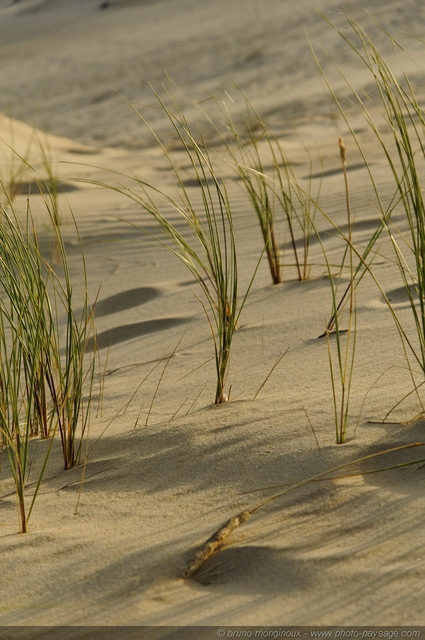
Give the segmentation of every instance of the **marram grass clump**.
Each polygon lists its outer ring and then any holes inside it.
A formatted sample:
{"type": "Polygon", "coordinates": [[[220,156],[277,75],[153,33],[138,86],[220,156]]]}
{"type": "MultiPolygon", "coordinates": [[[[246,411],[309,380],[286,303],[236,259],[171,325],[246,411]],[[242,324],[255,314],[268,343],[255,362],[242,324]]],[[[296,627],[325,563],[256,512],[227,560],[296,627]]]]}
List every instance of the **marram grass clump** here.
{"type": "MultiPolygon", "coordinates": [[[[59,225],[51,224],[55,235],[55,245],[60,251],[62,276],[57,275],[48,257],[42,254],[29,206],[23,218],[8,199],[6,208],[0,203],[0,445],[9,462],[17,499],[21,532],[27,532],[28,524],[47,464],[54,437],[60,435],[65,470],[79,463],[82,444],[88,425],[94,369],[94,357],[87,357],[84,350],[93,328],[87,302],[87,285],[83,282],[83,305],[77,313],[74,308],[74,284],[71,280],[65,247],[59,225]],[[50,439],[50,445],[43,449],[44,457],[38,465],[31,497],[27,497],[27,488],[33,468],[30,455],[34,438],[50,439]],[[61,326],[62,317],[67,318],[65,331],[61,326]]],[[[49,203],[46,199],[46,205],[50,214],[49,203]]]]}
{"type": "Polygon", "coordinates": [[[176,88],[171,82],[162,95],[155,91],[154,95],[169,122],[172,132],[186,155],[198,186],[201,197],[201,206],[193,201],[181,172],[166,145],[159,137],[139,110],[134,109],[142,121],[146,125],[165,155],[178,182],[178,193],[172,196],[138,178],[134,179],[134,187],[112,187],[106,184],[101,184],[130,198],[157,224],[158,233],[147,230],[143,224],[132,224],[178,258],[187,268],[200,286],[203,296],[200,300],[204,310],[213,340],[216,377],[214,403],[218,405],[227,402],[230,392],[226,389],[233,340],[240,316],[261,260],[260,254],[244,292],[240,292],[238,255],[233,210],[226,185],[216,168],[206,140],[193,108],[178,94],[176,88]],[[180,220],[174,224],[175,213],[180,220]]]}

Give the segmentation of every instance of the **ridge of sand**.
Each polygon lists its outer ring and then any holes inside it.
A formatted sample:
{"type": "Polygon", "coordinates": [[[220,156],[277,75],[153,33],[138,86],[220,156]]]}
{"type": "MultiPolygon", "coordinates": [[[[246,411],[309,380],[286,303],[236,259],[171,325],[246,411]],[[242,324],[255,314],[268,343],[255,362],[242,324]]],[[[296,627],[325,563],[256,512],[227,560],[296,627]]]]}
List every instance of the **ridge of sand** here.
{"type": "MultiPolygon", "coordinates": [[[[239,82],[282,137],[296,163],[298,176],[310,175],[303,144],[321,153],[325,175],[322,190],[326,212],[343,226],[345,193],[337,143],[338,133],[347,134],[345,123],[332,121],[305,39],[304,26],[344,61],[347,53],[314,10],[341,21],[337,1],[266,2],[251,0],[163,0],[149,3],[115,2],[101,12],[95,2],[0,2],[0,82],[9,89],[0,97],[0,108],[17,120],[0,116],[0,137],[23,154],[34,129],[18,120],[43,121],[50,133],[44,135],[61,179],[74,188],[60,195],[64,234],[74,275],[79,271],[79,243],[67,212],[70,207],[78,223],[87,264],[91,304],[98,300],[96,320],[104,369],[103,409],[90,423],[91,449],[77,515],[81,468],[63,472],[59,444],[53,448],[49,468],[31,518],[29,535],[18,536],[15,507],[5,469],[0,477],[1,625],[176,625],[424,625],[423,538],[424,466],[306,485],[259,512],[233,534],[227,546],[209,561],[195,581],[179,578],[194,551],[222,522],[271,493],[257,489],[294,482],[377,450],[424,440],[424,422],[375,424],[412,386],[397,332],[380,292],[366,277],[359,292],[357,356],[347,445],[335,446],[326,342],[318,339],[330,310],[329,284],[323,266],[314,266],[312,279],[300,284],[288,267],[284,285],[273,287],[263,260],[235,337],[231,368],[232,402],[213,408],[214,374],[212,341],[202,307],[193,293],[197,288],[184,266],[122,221],[141,222],[142,215],[133,202],[80,180],[107,181],[115,179],[106,169],[137,175],[168,190],[177,184],[164,159],[115,89],[140,104],[153,101],[144,82],[159,83],[166,66],[191,99],[204,97],[220,83],[239,82]],[[160,369],[153,373],[124,412],[130,396],[151,369],[174,351],[152,406],[160,369]],[[288,348],[288,352],[255,400],[255,395],[277,359],[288,348]]],[[[230,182],[243,284],[247,283],[260,251],[259,228],[237,183],[230,182]]],[[[377,221],[360,158],[349,148],[350,192],[359,242],[365,242],[377,221]]],[[[420,20],[422,2],[347,2],[358,13],[366,5],[395,29],[402,14],[406,31],[420,20]]],[[[376,259],[378,277],[404,319],[409,314],[398,274],[387,261],[376,259]]],[[[389,172],[376,145],[363,133],[385,198],[393,196],[389,172]]],[[[329,257],[337,261],[342,249],[330,222],[319,223],[329,257]]],[[[195,203],[202,204],[182,151],[174,150],[195,203]]],[[[394,411],[394,420],[408,420],[419,410],[412,398],[394,411]]],[[[394,452],[385,465],[422,457],[423,452],[394,452]]],[[[43,234],[43,205],[40,196],[31,195],[32,206],[43,234]]],[[[39,146],[31,146],[31,162],[42,175],[39,146]]],[[[318,242],[312,242],[311,260],[318,265],[324,263],[318,242]]],[[[353,81],[368,87],[361,70],[353,67],[353,81]]],[[[2,148],[2,170],[11,162],[8,148],[2,148]]],[[[353,108],[350,112],[359,130],[366,125],[353,108]]],[[[413,42],[410,70],[415,71],[417,43],[413,42]]],[[[153,115],[159,131],[165,131],[165,119],[153,115]]],[[[20,195],[16,205],[25,208],[25,195],[20,195]]]]}

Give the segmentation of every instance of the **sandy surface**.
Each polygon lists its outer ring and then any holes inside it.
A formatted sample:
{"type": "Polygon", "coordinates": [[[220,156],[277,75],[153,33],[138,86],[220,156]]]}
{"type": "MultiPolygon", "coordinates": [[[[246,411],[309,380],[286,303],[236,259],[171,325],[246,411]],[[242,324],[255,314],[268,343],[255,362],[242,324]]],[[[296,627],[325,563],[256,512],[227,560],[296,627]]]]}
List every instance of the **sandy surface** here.
{"type": "MultiPolygon", "coordinates": [[[[365,278],[358,290],[358,337],[347,443],[337,447],[326,341],[318,339],[332,310],[330,290],[319,242],[311,243],[311,278],[300,284],[292,267],[285,268],[283,285],[272,286],[265,260],[261,264],[235,336],[229,379],[232,402],[214,408],[213,344],[194,280],[184,266],[121,219],[141,224],[146,218],[135,204],[117,193],[77,181],[82,178],[114,184],[120,180],[111,170],[136,175],[169,191],[177,185],[166,160],[127,101],[134,102],[162,135],[170,128],[147,83],[159,88],[166,70],[191,101],[233,93],[235,114],[243,102],[233,83],[239,84],[280,137],[302,183],[310,172],[304,145],[323,160],[322,206],[331,218],[344,225],[344,185],[338,150],[338,134],[347,142],[350,191],[358,243],[366,242],[378,219],[364,167],[341,118],[332,116],[306,37],[307,32],[364,143],[385,201],[394,191],[383,156],[349,97],[347,87],[320,47],[345,68],[356,87],[369,88],[370,79],[320,13],[339,26],[345,19],[336,0],[150,0],[113,0],[102,10],[99,0],[0,0],[0,135],[43,176],[40,138],[61,181],[60,208],[72,272],[76,277],[80,268],[78,241],[70,219],[69,206],[78,222],[87,263],[91,301],[97,298],[96,321],[103,373],[96,378],[96,394],[103,388],[102,408],[91,419],[89,450],[81,496],[81,467],[63,472],[59,445],[54,448],[27,535],[19,535],[7,464],[0,477],[0,625],[158,625],[424,625],[424,466],[416,465],[400,470],[304,485],[254,514],[193,581],[179,578],[197,547],[227,519],[287,485],[380,450],[424,440],[424,423],[403,424],[421,411],[413,395],[393,412],[394,424],[375,424],[413,387],[403,349],[387,306],[372,279],[365,278]],[[287,349],[287,354],[255,397],[277,359],[287,349]],[[157,391],[164,360],[177,347],[157,391]],[[158,362],[158,366],[137,392],[137,387],[158,362]],[[34,125],[48,134],[34,134],[34,125]]],[[[367,8],[406,45],[405,67],[416,82],[424,46],[415,39],[425,8],[419,0],[355,1],[344,6],[368,25],[378,44],[386,40],[363,10],[367,8]]],[[[229,166],[224,166],[234,209],[242,288],[248,283],[262,247],[257,222],[229,166]]],[[[375,262],[376,274],[408,327],[410,318],[399,275],[386,256],[385,242],[375,262]]],[[[356,470],[376,468],[425,457],[421,448],[362,463],[356,470]]],[[[338,263],[344,247],[324,217],[317,220],[330,258],[338,263]]],[[[183,152],[177,147],[173,156],[188,184],[194,179],[183,152]]],[[[17,159],[4,144],[0,156],[3,180],[17,159]]],[[[30,198],[43,237],[45,221],[40,195],[30,198]]],[[[199,188],[188,186],[193,201],[201,204],[199,188]]],[[[26,198],[20,195],[15,205],[24,211],[26,198]]]]}

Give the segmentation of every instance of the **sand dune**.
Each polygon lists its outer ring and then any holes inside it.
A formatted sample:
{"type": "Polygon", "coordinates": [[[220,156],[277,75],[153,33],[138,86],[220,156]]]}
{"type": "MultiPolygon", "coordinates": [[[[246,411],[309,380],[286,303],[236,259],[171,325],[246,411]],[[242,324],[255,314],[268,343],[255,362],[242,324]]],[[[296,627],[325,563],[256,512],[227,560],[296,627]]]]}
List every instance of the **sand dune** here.
{"type": "MultiPolygon", "coordinates": [[[[371,90],[371,78],[327,20],[341,27],[345,18],[337,0],[230,0],[112,0],[102,9],[100,0],[0,1],[0,139],[1,176],[18,160],[11,147],[31,162],[15,205],[24,212],[28,195],[43,242],[46,220],[42,199],[30,182],[47,179],[41,151],[46,144],[59,179],[61,221],[73,275],[78,277],[80,245],[69,211],[76,217],[87,266],[90,304],[95,317],[102,376],[96,378],[96,393],[104,392],[100,410],[93,414],[83,485],[80,467],[63,472],[59,441],[53,448],[49,465],[26,535],[19,535],[11,480],[5,464],[0,475],[1,625],[25,627],[97,626],[129,626],[126,638],[139,637],[137,627],[147,625],[146,637],[203,637],[200,631],[183,627],[241,625],[423,625],[424,465],[306,484],[258,511],[230,537],[222,551],[210,558],[192,581],[180,577],[198,548],[223,522],[287,485],[381,450],[425,440],[423,419],[405,425],[421,409],[412,395],[391,414],[394,423],[377,423],[413,388],[403,349],[383,295],[371,278],[364,277],[358,292],[357,347],[347,444],[336,446],[326,339],[320,339],[331,311],[330,289],[320,244],[313,236],[311,246],[312,278],[298,283],[293,265],[285,269],[285,283],[274,287],[263,259],[235,335],[230,374],[231,402],[214,407],[213,344],[195,280],[183,264],[127,223],[142,224],[153,234],[155,227],[132,200],[94,183],[116,184],[132,174],[171,193],[177,186],[176,176],[128,100],[164,135],[193,202],[202,207],[198,183],[183,151],[172,138],[164,112],[156,108],[150,84],[159,89],[167,71],[189,100],[227,99],[236,116],[244,101],[235,84],[245,91],[284,144],[303,185],[312,174],[306,146],[318,161],[311,180],[315,190],[322,180],[321,202],[329,217],[347,233],[344,180],[338,149],[338,134],[349,140],[348,125],[330,109],[306,32],[368,153],[385,204],[395,193],[387,163],[332,60],[350,71],[349,79],[359,91],[371,90]],[[288,350],[269,378],[272,366],[288,350]]],[[[349,0],[343,7],[364,22],[396,66],[398,54],[364,9],[368,10],[407,46],[402,62],[423,99],[422,70],[423,43],[407,34],[418,34],[425,7],[418,1],[349,0]]],[[[232,200],[243,290],[262,250],[258,223],[230,164],[222,167],[232,200]]],[[[364,247],[379,222],[363,159],[352,143],[348,148],[347,174],[357,242],[364,247]]],[[[409,306],[399,273],[385,257],[386,244],[373,263],[383,288],[404,320],[409,321],[409,306]]],[[[368,471],[425,457],[421,449],[408,449],[364,462],[355,470],[368,471]]],[[[329,260],[337,265],[344,250],[331,222],[318,214],[317,222],[329,260]]],[[[208,129],[210,147],[222,152],[216,130],[208,129]]],[[[41,457],[48,443],[34,443],[35,457],[41,457]]],[[[397,208],[393,217],[402,230],[406,222],[397,208]]],[[[63,628],[60,637],[77,637],[72,629],[63,628]]],[[[182,224],[176,212],[169,211],[175,224],[182,224]]],[[[289,250],[288,236],[280,243],[289,250]]]]}

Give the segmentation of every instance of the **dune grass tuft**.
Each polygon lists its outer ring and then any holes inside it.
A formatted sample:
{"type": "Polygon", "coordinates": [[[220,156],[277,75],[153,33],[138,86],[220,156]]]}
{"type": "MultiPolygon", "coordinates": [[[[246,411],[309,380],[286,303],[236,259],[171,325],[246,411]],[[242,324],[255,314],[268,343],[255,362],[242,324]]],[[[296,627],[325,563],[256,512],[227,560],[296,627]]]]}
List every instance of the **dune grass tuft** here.
{"type": "Polygon", "coordinates": [[[316,201],[319,197],[321,184],[317,187],[317,194],[312,194],[312,160],[309,154],[310,176],[304,188],[296,175],[293,165],[286,153],[282,142],[264,122],[250,100],[243,94],[245,105],[244,110],[236,120],[225,103],[221,104],[222,126],[215,124],[225,146],[227,154],[250,201],[259,222],[266,255],[273,284],[280,284],[283,280],[284,255],[283,240],[288,236],[298,280],[303,281],[308,279],[310,270],[309,253],[313,229],[313,223],[317,209],[316,201]]]}
{"type": "MultiPolygon", "coordinates": [[[[425,132],[425,121],[424,114],[409,78],[404,72],[399,80],[367,34],[355,20],[349,19],[350,25],[361,44],[356,46],[356,52],[371,74],[375,83],[377,96],[374,100],[379,102],[380,111],[387,125],[388,135],[383,134],[380,126],[367,107],[365,100],[360,101],[367,120],[381,147],[390,168],[394,180],[399,207],[404,211],[407,228],[407,234],[397,225],[393,224],[391,218],[385,220],[385,224],[413,318],[417,340],[413,341],[397,315],[396,322],[403,340],[425,374],[425,209],[422,179],[425,150],[424,138],[425,132]]],[[[397,43],[391,38],[394,47],[398,49],[397,43]]],[[[392,305],[393,316],[396,315],[392,305]]]]}
{"type": "Polygon", "coordinates": [[[85,356],[85,346],[92,327],[88,309],[85,283],[83,295],[84,301],[81,313],[74,310],[74,296],[65,247],[59,226],[51,224],[61,253],[61,276],[57,274],[48,259],[42,254],[29,207],[23,217],[16,211],[10,199],[6,208],[0,203],[0,443],[6,453],[14,482],[19,509],[20,530],[26,533],[28,523],[47,463],[52,443],[45,450],[45,455],[37,472],[36,488],[27,508],[26,501],[26,485],[28,481],[31,442],[35,438],[52,439],[56,432],[60,434],[65,470],[78,463],[83,438],[88,422],[94,367],[94,357],[87,363],[85,356]]]}
{"type": "Polygon", "coordinates": [[[209,148],[193,107],[177,94],[177,89],[170,81],[162,96],[154,90],[158,104],[168,119],[175,140],[188,159],[198,190],[196,201],[190,193],[182,174],[166,144],[157,134],[142,113],[133,106],[134,110],[148,128],[165,155],[178,183],[178,193],[174,197],[135,177],[135,187],[112,187],[102,184],[125,195],[137,203],[146,214],[158,224],[158,233],[148,230],[147,225],[131,223],[177,257],[189,270],[201,287],[204,298],[199,298],[205,312],[214,342],[216,377],[215,404],[223,404],[229,399],[226,385],[230,361],[231,347],[240,316],[258,268],[259,260],[255,265],[247,286],[241,295],[239,288],[239,271],[233,210],[226,186],[215,167],[209,148]],[[171,221],[178,213],[178,222],[171,221]]]}
{"type": "Polygon", "coordinates": [[[354,262],[355,256],[353,248],[353,220],[351,212],[347,172],[347,150],[343,140],[340,136],[338,142],[341,161],[343,170],[348,232],[346,238],[348,252],[344,252],[343,258],[338,275],[335,277],[324,246],[319,233],[317,235],[322,248],[327,267],[332,297],[332,304],[334,323],[334,331],[326,330],[325,335],[327,342],[331,379],[337,445],[345,442],[347,434],[351,390],[352,386],[357,334],[355,297],[356,291],[355,283],[356,269],[354,262]],[[347,328],[343,329],[341,325],[341,300],[338,304],[338,290],[341,278],[345,270],[348,255],[348,263],[349,285],[347,289],[349,303],[347,328]],[[332,342],[335,342],[335,355],[332,342]]]}
{"type": "MultiPolygon", "coordinates": [[[[403,70],[401,60],[397,73],[390,67],[368,34],[355,19],[345,16],[349,29],[338,29],[332,25],[353,53],[367,69],[374,85],[374,90],[362,95],[353,85],[344,70],[333,62],[350,89],[352,97],[360,107],[369,129],[375,137],[388,164],[394,183],[394,193],[388,206],[384,206],[379,183],[375,180],[372,167],[342,105],[326,78],[326,74],[316,58],[332,97],[352,135],[364,160],[375,196],[375,209],[380,213],[380,223],[365,248],[355,246],[348,237],[344,237],[356,257],[357,264],[352,281],[342,297],[328,325],[328,330],[335,326],[336,316],[351,297],[350,289],[356,286],[365,273],[369,273],[377,285],[393,317],[402,342],[404,351],[409,363],[409,353],[425,375],[425,207],[422,180],[423,166],[425,159],[425,118],[411,81],[403,70]],[[391,260],[397,267],[406,295],[415,329],[414,335],[379,282],[372,266],[373,256],[378,253],[375,245],[385,230],[393,253],[391,260]],[[393,217],[394,211],[404,211],[404,220],[395,224],[393,217]]],[[[402,57],[402,47],[381,27],[395,53],[402,57]]]]}

